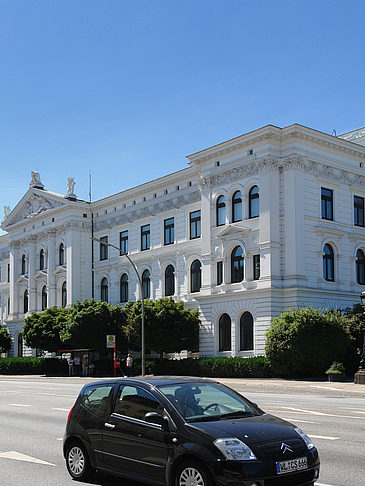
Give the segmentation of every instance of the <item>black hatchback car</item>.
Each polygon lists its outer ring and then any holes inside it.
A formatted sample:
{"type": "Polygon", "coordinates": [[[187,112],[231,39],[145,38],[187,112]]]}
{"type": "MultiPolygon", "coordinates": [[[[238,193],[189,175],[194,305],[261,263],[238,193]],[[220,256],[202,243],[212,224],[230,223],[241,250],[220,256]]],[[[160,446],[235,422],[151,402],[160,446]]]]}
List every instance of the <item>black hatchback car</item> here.
{"type": "Polygon", "coordinates": [[[74,479],[84,480],[96,469],[135,480],[162,485],[177,486],[312,486],[319,475],[319,459],[317,450],[309,438],[295,425],[262,411],[258,406],[231,389],[212,380],[187,377],[151,377],[107,380],[86,385],[82,389],[74,406],[69,413],[63,447],[68,471],[74,479]]]}

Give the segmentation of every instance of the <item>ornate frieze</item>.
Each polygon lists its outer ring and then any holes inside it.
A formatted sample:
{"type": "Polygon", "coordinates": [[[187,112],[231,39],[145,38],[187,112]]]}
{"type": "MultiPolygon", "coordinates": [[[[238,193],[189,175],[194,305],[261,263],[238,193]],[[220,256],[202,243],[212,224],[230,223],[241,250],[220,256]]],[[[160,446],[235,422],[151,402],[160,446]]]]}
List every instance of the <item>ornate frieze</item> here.
{"type": "Polygon", "coordinates": [[[62,206],[62,203],[38,194],[33,193],[29,199],[25,202],[19,210],[14,216],[10,222],[10,224],[15,224],[21,221],[35,218],[35,217],[44,212],[50,209],[56,208],[62,206]]]}

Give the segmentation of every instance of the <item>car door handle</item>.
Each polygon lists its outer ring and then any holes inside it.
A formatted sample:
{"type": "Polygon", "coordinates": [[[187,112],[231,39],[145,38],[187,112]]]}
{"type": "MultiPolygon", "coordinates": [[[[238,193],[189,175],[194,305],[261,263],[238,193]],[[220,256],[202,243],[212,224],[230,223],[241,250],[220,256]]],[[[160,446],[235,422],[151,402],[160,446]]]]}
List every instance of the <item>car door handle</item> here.
{"type": "Polygon", "coordinates": [[[108,423],[103,424],[106,425],[104,426],[110,429],[114,429],[115,427],[115,425],[108,423]]]}

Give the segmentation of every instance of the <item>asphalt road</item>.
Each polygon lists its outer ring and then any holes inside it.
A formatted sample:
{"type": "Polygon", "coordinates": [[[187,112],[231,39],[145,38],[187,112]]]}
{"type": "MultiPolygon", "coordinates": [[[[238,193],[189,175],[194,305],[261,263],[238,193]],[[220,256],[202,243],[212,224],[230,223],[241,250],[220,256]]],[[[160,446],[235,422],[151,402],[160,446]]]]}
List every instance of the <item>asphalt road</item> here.
{"type": "MultiPolygon", "coordinates": [[[[75,483],[69,476],[66,470],[62,453],[62,438],[68,413],[80,389],[87,379],[73,378],[19,377],[0,377],[0,486],[41,486],[45,485],[60,486],[83,484],[109,486],[142,486],[141,484],[97,474],[90,483],[75,483]]],[[[341,384],[330,384],[326,382],[300,382],[277,380],[222,380],[226,383],[255,402],[266,411],[295,423],[309,435],[319,450],[321,461],[321,474],[318,485],[339,486],[357,486],[365,484],[365,386],[347,383],[341,384]]]]}

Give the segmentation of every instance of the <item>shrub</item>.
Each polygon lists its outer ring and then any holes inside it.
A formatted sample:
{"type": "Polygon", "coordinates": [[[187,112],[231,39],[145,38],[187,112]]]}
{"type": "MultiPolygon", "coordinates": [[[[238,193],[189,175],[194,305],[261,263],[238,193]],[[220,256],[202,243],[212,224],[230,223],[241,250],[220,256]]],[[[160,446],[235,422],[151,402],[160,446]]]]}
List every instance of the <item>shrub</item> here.
{"type": "Polygon", "coordinates": [[[21,357],[15,357],[13,358],[6,358],[0,359],[0,374],[11,375],[48,374],[68,374],[68,368],[67,361],[56,358],[21,357]]]}
{"type": "Polygon", "coordinates": [[[345,368],[343,364],[338,362],[334,361],[331,365],[329,369],[327,369],[325,373],[328,374],[336,374],[341,375],[345,373],[345,368]]]}

